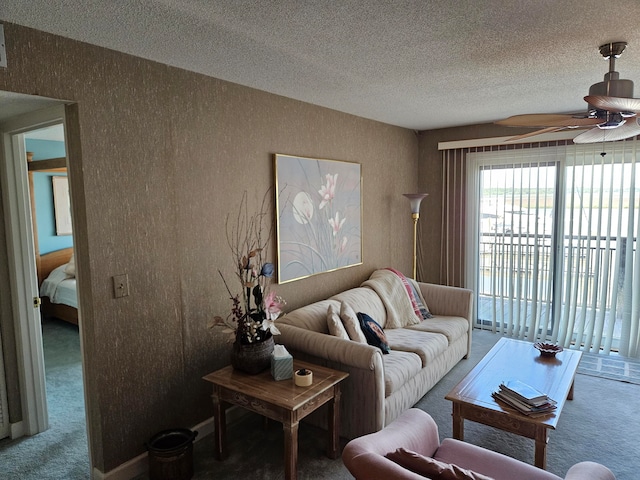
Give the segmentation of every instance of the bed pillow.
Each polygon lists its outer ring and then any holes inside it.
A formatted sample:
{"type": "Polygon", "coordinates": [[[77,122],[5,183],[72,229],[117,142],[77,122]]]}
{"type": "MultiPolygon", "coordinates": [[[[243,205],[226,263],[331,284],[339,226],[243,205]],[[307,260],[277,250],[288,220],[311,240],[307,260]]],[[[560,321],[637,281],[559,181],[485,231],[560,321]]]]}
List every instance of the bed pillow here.
{"type": "Polygon", "coordinates": [[[464,469],[454,464],[445,463],[403,448],[398,448],[396,451],[388,453],[386,457],[405,468],[413,472],[427,477],[433,480],[494,480],[487,476],[470,470],[464,469]]]}
{"type": "Polygon", "coordinates": [[[340,317],[347,332],[350,339],[357,342],[366,344],[368,343],[361,329],[359,320],[358,319],[356,313],[350,305],[345,302],[341,302],[340,317]]]}
{"type": "Polygon", "coordinates": [[[384,355],[390,353],[390,349],[387,338],[381,326],[366,313],[358,312],[357,315],[361,328],[368,344],[380,348],[384,355]]]}
{"type": "Polygon", "coordinates": [[[334,307],[334,305],[330,304],[327,311],[327,323],[328,329],[331,335],[344,339],[348,340],[350,339],[341,319],[338,311],[334,307]]]}
{"type": "Polygon", "coordinates": [[[74,254],[72,254],[72,255],[64,270],[65,273],[71,276],[75,277],[75,265],[74,254]]]}

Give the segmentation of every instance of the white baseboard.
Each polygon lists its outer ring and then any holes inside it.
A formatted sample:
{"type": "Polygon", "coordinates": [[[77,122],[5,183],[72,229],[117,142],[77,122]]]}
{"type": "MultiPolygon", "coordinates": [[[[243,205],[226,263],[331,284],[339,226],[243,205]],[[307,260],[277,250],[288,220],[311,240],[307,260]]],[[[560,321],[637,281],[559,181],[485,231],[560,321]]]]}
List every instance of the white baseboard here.
{"type": "MultiPolygon", "coordinates": [[[[96,468],[93,469],[92,476],[92,480],[129,480],[143,474],[148,472],[149,467],[148,462],[148,453],[146,452],[131,459],[108,472],[104,473],[96,468]]],[[[214,417],[210,417],[204,421],[194,426],[191,430],[199,432],[194,440],[196,442],[214,433],[215,429],[214,417]]],[[[226,417],[227,423],[233,422],[250,412],[241,408],[233,406],[226,410],[226,417]]]]}
{"type": "Polygon", "coordinates": [[[20,422],[11,423],[10,426],[10,438],[12,439],[16,439],[21,437],[25,435],[24,426],[24,422],[22,421],[18,421],[20,422]]]}

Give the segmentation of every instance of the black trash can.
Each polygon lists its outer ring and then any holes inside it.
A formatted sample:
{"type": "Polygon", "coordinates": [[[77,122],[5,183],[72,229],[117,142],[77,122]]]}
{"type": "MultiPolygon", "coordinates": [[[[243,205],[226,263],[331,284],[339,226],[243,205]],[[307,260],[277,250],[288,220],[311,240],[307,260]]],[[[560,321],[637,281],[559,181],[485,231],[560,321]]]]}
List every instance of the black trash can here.
{"type": "Polygon", "coordinates": [[[147,445],[149,456],[149,476],[150,480],[190,480],[193,476],[193,441],[197,435],[197,431],[192,431],[188,429],[171,429],[160,432],[152,437],[147,445]]]}

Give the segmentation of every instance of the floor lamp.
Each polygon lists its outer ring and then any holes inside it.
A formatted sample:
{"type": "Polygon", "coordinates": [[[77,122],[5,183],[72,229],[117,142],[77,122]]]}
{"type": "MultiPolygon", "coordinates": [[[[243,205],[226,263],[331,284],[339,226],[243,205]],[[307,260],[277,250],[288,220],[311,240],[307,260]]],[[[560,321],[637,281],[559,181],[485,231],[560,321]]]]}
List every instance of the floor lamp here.
{"type": "Polygon", "coordinates": [[[411,210],[413,222],[413,279],[416,280],[417,266],[417,225],[419,217],[419,213],[421,201],[429,194],[426,193],[417,193],[413,194],[402,194],[410,200],[411,210]]]}

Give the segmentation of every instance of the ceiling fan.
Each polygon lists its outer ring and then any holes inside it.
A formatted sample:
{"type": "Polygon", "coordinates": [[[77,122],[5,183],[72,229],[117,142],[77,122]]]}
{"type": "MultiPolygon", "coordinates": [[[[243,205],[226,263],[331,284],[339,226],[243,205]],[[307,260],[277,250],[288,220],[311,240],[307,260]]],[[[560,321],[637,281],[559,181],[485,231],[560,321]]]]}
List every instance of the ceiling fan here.
{"type": "Polygon", "coordinates": [[[558,131],[566,129],[590,129],[580,134],[573,139],[574,143],[594,143],[620,140],[640,135],[640,98],[633,98],[633,81],[619,78],[619,74],[615,69],[615,60],[620,56],[627,46],[627,42],[614,42],[600,46],[599,51],[604,58],[609,60],[609,72],[605,74],[604,81],[596,83],[590,87],[588,95],[583,98],[588,104],[587,112],[583,114],[532,114],[516,115],[494,123],[501,125],[519,127],[536,127],[538,130],[511,138],[507,141],[513,141],[545,133],[558,131]]]}

